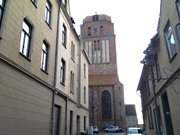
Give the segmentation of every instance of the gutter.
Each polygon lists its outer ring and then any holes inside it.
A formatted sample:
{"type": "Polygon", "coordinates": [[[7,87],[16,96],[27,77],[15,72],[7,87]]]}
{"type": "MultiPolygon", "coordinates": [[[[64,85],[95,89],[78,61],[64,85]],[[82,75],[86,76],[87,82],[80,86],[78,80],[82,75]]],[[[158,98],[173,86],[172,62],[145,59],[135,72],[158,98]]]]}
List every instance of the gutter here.
{"type": "Polygon", "coordinates": [[[55,54],[55,59],[54,70],[54,74],[53,89],[54,87],[52,98],[52,103],[51,118],[51,135],[53,135],[53,128],[54,114],[53,116],[54,112],[55,98],[56,92],[57,94],[56,88],[56,84],[57,76],[56,78],[57,68],[57,62],[58,58],[57,60],[58,56],[58,47],[59,33],[59,26],[60,18],[60,14],[61,0],[57,0],[58,6],[57,21],[56,35],[56,39],[55,54]]]}
{"type": "Polygon", "coordinates": [[[79,104],[78,103],[78,107],[80,107],[81,102],[80,104],[81,98],[81,54],[82,56],[81,52],[82,54],[81,49],[81,40],[77,41],[79,42],[79,47],[80,45],[79,50],[79,91],[78,95],[77,100],[79,104]]]}

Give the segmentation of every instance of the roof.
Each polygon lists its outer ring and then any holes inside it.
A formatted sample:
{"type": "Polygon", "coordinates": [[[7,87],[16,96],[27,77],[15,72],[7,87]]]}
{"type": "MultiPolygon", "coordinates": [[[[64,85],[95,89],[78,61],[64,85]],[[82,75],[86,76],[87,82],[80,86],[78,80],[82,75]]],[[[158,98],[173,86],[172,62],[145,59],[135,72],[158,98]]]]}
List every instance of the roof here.
{"type": "Polygon", "coordinates": [[[100,85],[112,85],[117,83],[118,81],[119,83],[118,76],[116,75],[89,75],[89,85],[97,85],[95,86],[100,85]]]}
{"type": "Polygon", "coordinates": [[[125,105],[125,108],[126,116],[136,116],[136,112],[135,105],[133,104],[129,105],[125,105]]]}
{"type": "Polygon", "coordinates": [[[111,17],[107,15],[103,14],[93,14],[95,15],[85,17],[83,20],[83,25],[85,23],[94,22],[93,19],[94,16],[97,16],[98,18],[97,22],[98,21],[106,21],[111,22],[111,17]]]}

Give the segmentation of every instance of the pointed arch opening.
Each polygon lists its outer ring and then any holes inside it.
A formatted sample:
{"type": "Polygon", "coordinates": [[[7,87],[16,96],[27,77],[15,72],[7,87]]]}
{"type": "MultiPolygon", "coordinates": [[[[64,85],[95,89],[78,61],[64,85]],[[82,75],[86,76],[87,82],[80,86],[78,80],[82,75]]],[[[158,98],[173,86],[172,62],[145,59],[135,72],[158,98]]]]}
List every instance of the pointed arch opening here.
{"type": "Polygon", "coordinates": [[[106,90],[102,92],[102,98],[101,96],[102,103],[101,101],[102,105],[102,118],[105,119],[111,119],[112,117],[112,113],[111,100],[111,96],[110,92],[109,92],[106,90]]]}

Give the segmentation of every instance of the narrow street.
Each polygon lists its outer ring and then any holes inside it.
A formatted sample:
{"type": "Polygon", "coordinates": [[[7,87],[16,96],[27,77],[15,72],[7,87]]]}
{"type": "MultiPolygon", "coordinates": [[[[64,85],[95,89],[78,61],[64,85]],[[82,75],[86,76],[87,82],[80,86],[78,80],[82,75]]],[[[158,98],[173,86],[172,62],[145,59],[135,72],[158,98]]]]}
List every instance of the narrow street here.
{"type": "Polygon", "coordinates": [[[125,133],[101,133],[98,135],[125,135],[125,133]]]}

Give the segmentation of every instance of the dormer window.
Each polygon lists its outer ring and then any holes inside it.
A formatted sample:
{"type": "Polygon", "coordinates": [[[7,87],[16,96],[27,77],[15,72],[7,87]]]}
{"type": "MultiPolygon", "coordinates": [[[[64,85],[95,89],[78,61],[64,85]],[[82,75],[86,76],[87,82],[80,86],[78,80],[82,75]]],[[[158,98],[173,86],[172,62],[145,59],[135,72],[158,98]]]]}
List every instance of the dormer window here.
{"type": "Polygon", "coordinates": [[[94,15],[93,17],[93,21],[98,21],[99,19],[98,15],[94,15]]]}

